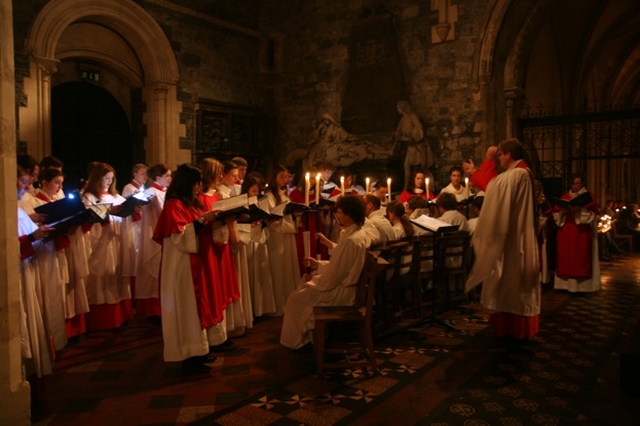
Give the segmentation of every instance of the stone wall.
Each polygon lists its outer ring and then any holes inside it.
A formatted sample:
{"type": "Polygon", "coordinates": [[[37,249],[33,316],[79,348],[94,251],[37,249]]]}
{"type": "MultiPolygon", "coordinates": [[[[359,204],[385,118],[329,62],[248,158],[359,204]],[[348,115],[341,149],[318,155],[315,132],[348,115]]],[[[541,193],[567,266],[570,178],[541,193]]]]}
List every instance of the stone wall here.
{"type": "MultiPolygon", "coordinates": [[[[281,153],[289,153],[297,149],[305,149],[312,136],[311,122],[319,120],[323,113],[330,113],[341,123],[344,119],[342,113],[349,63],[349,44],[353,28],[365,21],[376,17],[391,16],[407,93],[397,95],[397,99],[408,99],[425,126],[425,134],[436,156],[436,165],[432,169],[440,188],[448,183],[448,168],[471,156],[478,158],[483,149],[476,149],[482,134],[483,113],[473,97],[478,89],[472,79],[475,49],[486,11],[487,3],[479,0],[468,0],[455,2],[411,0],[398,0],[382,2],[374,0],[351,1],[347,3],[318,0],[299,2],[293,7],[277,8],[282,3],[274,0],[265,2],[272,8],[263,17],[262,25],[279,34],[282,53],[280,82],[275,89],[278,114],[277,133],[281,153]],[[449,2],[449,18],[451,26],[445,42],[434,43],[434,28],[439,20],[439,9],[430,7],[449,2]]],[[[390,144],[395,127],[390,127],[387,132],[379,131],[375,134],[357,135],[381,144],[390,144]]],[[[395,103],[389,106],[395,112],[395,103]]]]}

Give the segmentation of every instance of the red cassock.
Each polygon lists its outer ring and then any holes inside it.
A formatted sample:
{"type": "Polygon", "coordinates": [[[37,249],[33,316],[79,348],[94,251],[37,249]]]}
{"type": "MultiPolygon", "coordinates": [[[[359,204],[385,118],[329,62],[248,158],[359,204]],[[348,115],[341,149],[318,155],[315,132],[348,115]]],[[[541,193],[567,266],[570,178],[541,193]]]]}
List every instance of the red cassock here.
{"type": "MultiPolygon", "coordinates": [[[[318,217],[319,211],[315,210],[304,211],[300,219],[301,225],[298,227],[296,235],[296,245],[300,269],[300,271],[305,271],[307,265],[304,264],[304,232],[309,230],[310,252],[310,257],[316,259],[318,251],[318,243],[316,239],[316,235],[319,231],[319,222],[318,217]]],[[[297,188],[289,194],[289,197],[292,202],[304,204],[305,202],[304,192],[297,188]]],[[[315,192],[310,192],[310,203],[315,202],[315,192]]]]}
{"type": "MultiPolygon", "coordinates": [[[[211,224],[205,224],[198,234],[199,251],[189,255],[190,264],[199,319],[203,329],[210,327],[222,321],[226,305],[222,304],[221,288],[217,260],[211,247],[212,242],[211,233],[212,235],[211,224]]],[[[191,209],[178,199],[167,199],[158,220],[153,236],[154,241],[162,245],[164,239],[175,233],[181,233],[186,225],[194,222],[204,211],[197,209],[191,209]]]]}
{"type": "Polygon", "coordinates": [[[404,189],[397,199],[400,203],[404,203],[408,201],[411,196],[417,195],[426,200],[434,200],[435,198],[433,192],[429,191],[429,198],[427,198],[427,196],[426,192],[418,193],[411,193],[404,189]]]}
{"type": "MultiPolygon", "coordinates": [[[[214,241],[212,232],[207,232],[207,242],[200,241],[201,244],[205,244],[211,247],[217,262],[219,278],[216,280],[220,289],[221,305],[225,310],[227,306],[240,298],[239,285],[233,255],[232,248],[230,242],[222,243],[214,241]]],[[[223,199],[216,193],[212,195],[199,194],[198,198],[203,205],[205,211],[211,210],[213,202],[223,199]]]]}
{"type": "MultiPolygon", "coordinates": [[[[587,279],[592,277],[592,268],[593,232],[591,224],[576,224],[575,219],[575,212],[571,209],[566,210],[565,224],[559,228],[557,233],[556,252],[556,274],[562,278],[587,279]]],[[[592,201],[583,208],[597,213],[598,209],[597,203],[593,194],[589,192],[592,201]]],[[[567,200],[572,200],[571,194],[567,193],[560,198],[567,200]]]]}

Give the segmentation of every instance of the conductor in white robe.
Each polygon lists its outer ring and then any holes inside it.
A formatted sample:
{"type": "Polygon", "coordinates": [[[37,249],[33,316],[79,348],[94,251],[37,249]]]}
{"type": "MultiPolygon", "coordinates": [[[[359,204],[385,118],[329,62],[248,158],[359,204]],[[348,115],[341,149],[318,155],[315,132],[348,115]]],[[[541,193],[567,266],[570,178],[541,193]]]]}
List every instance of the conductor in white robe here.
{"type": "Polygon", "coordinates": [[[356,284],[364,264],[366,251],[371,242],[371,236],[362,229],[365,218],[365,203],[361,197],[349,195],[340,198],[336,205],[336,216],[342,227],[344,228],[335,247],[332,251],[330,261],[318,261],[312,258],[304,258],[311,264],[311,268],[314,273],[305,275],[296,290],[288,297],[285,307],[280,343],[290,349],[299,349],[311,341],[311,332],[314,328],[314,321],[313,310],[314,306],[327,306],[352,305],[355,301],[357,288],[356,284]]]}

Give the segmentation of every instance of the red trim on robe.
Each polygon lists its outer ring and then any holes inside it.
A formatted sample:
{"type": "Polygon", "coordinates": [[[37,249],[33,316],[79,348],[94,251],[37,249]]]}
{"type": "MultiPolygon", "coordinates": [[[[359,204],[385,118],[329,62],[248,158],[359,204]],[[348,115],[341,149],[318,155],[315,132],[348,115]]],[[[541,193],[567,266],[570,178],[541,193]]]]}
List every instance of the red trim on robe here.
{"type": "Polygon", "coordinates": [[[136,317],[140,317],[161,316],[161,309],[160,298],[149,298],[145,299],[135,299],[135,303],[136,317]]]}
{"type": "MultiPolygon", "coordinates": [[[[575,212],[571,209],[566,209],[565,224],[558,229],[556,240],[556,274],[563,279],[573,278],[574,279],[588,279],[592,277],[593,245],[593,230],[591,224],[575,224],[575,212]]],[[[592,202],[583,207],[586,209],[597,213],[598,209],[597,203],[593,194],[589,192],[592,202]]],[[[573,199],[570,193],[565,193],[561,198],[567,200],[573,199]]]]}
{"type": "MultiPolygon", "coordinates": [[[[407,190],[403,190],[401,194],[398,196],[397,201],[401,203],[408,202],[408,201],[410,197],[415,195],[419,196],[423,199],[427,200],[427,197],[426,192],[420,193],[416,193],[410,194],[407,190]]],[[[433,192],[429,191],[429,196],[428,200],[434,200],[435,198],[433,192]]]]}
{"type": "MultiPolygon", "coordinates": [[[[189,258],[199,319],[203,329],[210,327],[222,321],[226,305],[221,294],[220,275],[218,271],[218,263],[211,246],[213,242],[212,233],[212,225],[207,222],[197,236],[199,245],[199,252],[189,254],[189,258]]],[[[155,228],[153,236],[154,241],[162,244],[164,239],[175,233],[181,233],[186,225],[196,220],[204,212],[199,209],[192,209],[188,207],[178,199],[170,199],[166,201],[155,228]]]]}
{"type": "MultiPolygon", "coordinates": [[[[233,257],[232,248],[230,243],[218,243],[213,241],[212,233],[208,231],[206,239],[200,239],[200,243],[209,246],[217,259],[218,272],[217,282],[221,284],[215,287],[220,289],[220,301],[223,311],[229,305],[240,298],[239,285],[235,263],[233,257]]],[[[212,202],[222,199],[217,193],[210,196],[201,193],[198,197],[203,204],[206,210],[211,210],[212,202]]]]}
{"type": "Polygon", "coordinates": [[[133,318],[133,311],[131,301],[130,299],[126,299],[114,304],[108,304],[90,305],[90,311],[85,315],[87,331],[93,331],[108,330],[118,328],[133,318]]]}
{"type": "Polygon", "coordinates": [[[66,319],[65,324],[67,338],[70,338],[86,333],[87,328],[86,327],[86,314],[82,313],[75,316],[76,317],[66,319]]]}
{"type": "Polygon", "coordinates": [[[470,181],[477,187],[481,190],[485,191],[490,181],[498,175],[496,161],[493,159],[486,159],[480,166],[471,176],[470,181]]]}
{"type": "Polygon", "coordinates": [[[499,312],[490,315],[489,323],[494,330],[497,337],[512,337],[520,339],[527,339],[535,336],[539,330],[539,316],[525,316],[504,312],[499,312]]]}
{"type": "Polygon", "coordinates": [[[20,251],[20,259],[23,260],[36,254],[35,249],[34,249],[32,244],[29,240],[28,235],[24,235],[19,237],[20,251]]]}

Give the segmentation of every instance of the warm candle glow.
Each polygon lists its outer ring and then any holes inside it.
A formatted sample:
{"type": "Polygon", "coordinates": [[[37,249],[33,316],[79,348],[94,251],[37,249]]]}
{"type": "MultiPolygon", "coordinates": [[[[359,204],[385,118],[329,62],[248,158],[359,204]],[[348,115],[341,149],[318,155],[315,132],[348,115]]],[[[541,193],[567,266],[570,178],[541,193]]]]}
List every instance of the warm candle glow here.
{"type": "Polygon", "coordinates": [[[426,181],[426,193],[427,195],[426,196],[428,201],[430,199],[429,188],[429,179],[427,176],[426,181]]]}
{"type": "Polygon", "coordinates": [[[345,177],[343,176],[340,177],[341,189],[341,194],[344,195],[345,195],[345,177]]]}
{"type": "Polygon", "coordinates": [[[365,182],[366,186],[365,191],[365,193],[369,193],[370,191],[370,178],[368,177],[366,177],[365,182]]]}
{"type": "Polygon", "coordinates": [[[469,198],[469,178],[466,177],[465,180],[465,187],[466,197],[469,198]]]}
{"type": "Polygon", "coordinates": [[[316,205],[319,205],[319,199],[321,190],[320,185],[321,175],[319,172],[316,176],[315,187],[315,201],[316,205]]]}

